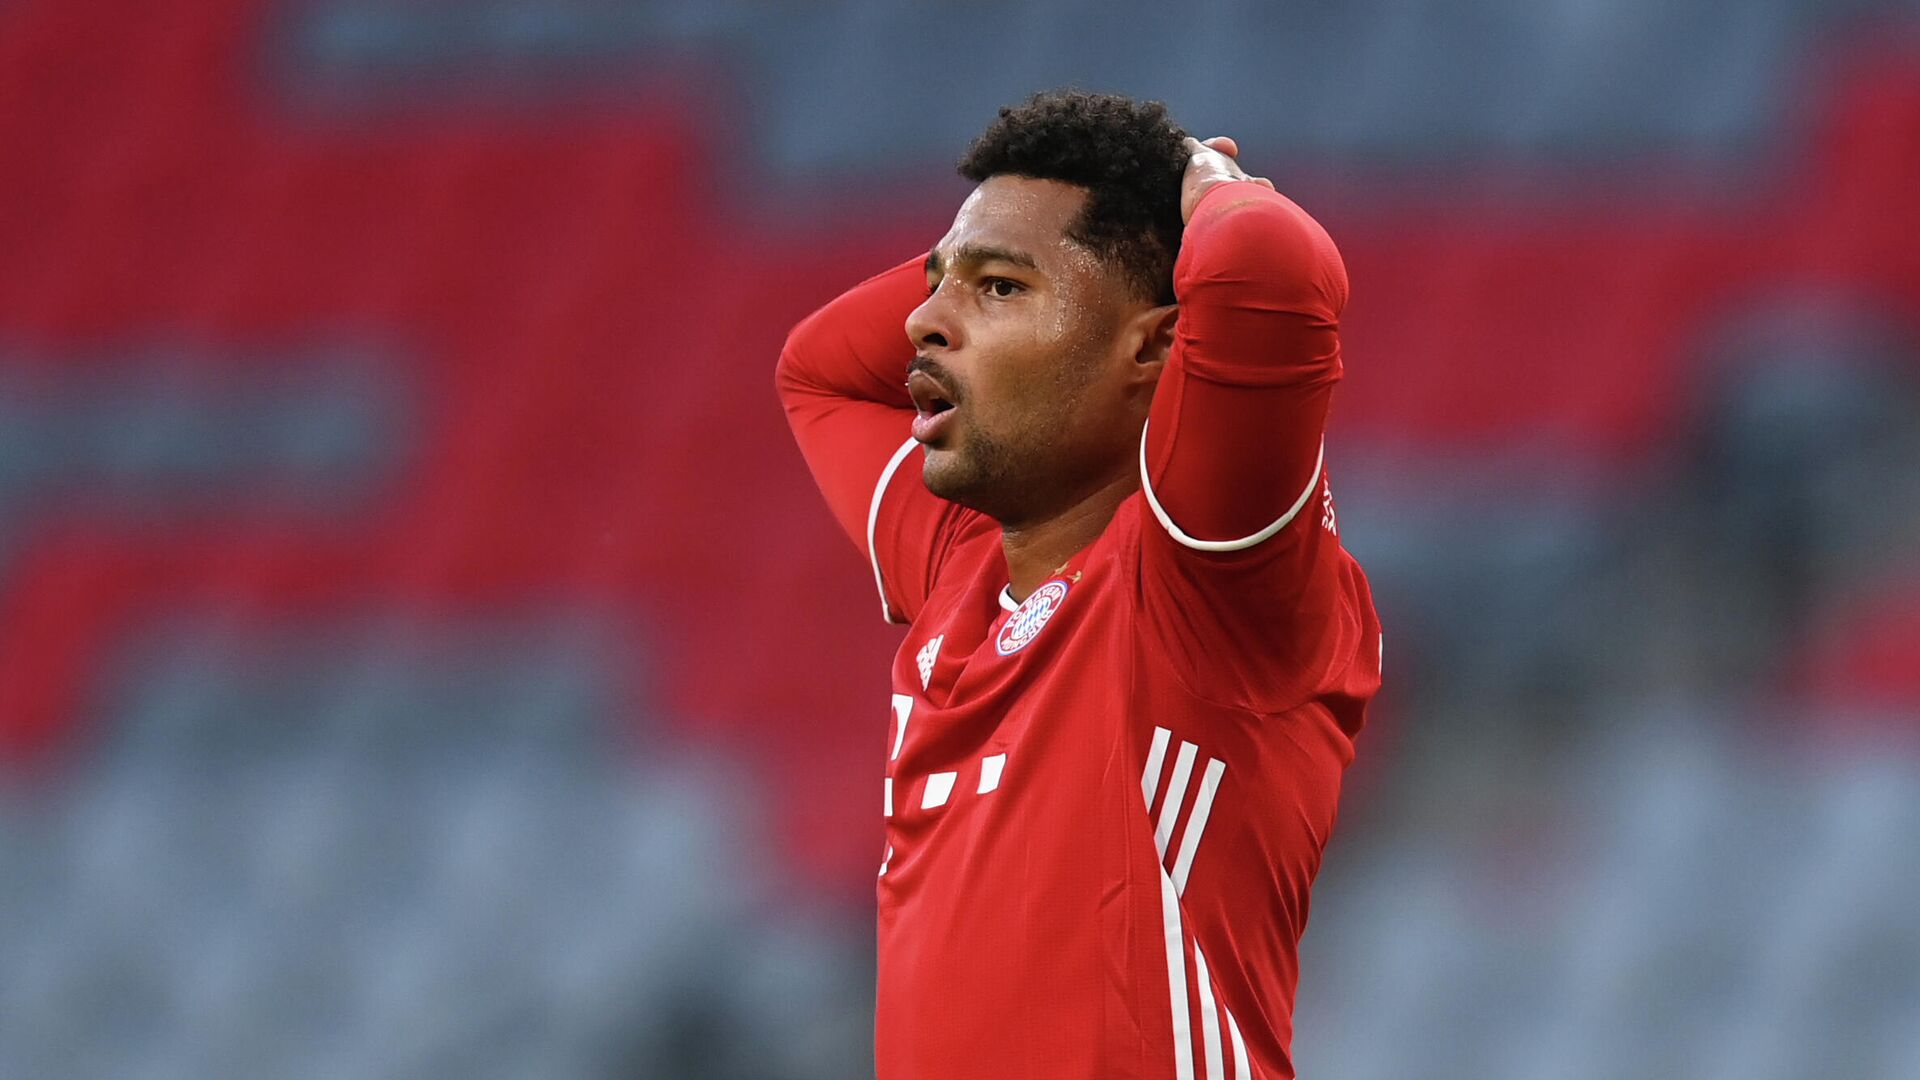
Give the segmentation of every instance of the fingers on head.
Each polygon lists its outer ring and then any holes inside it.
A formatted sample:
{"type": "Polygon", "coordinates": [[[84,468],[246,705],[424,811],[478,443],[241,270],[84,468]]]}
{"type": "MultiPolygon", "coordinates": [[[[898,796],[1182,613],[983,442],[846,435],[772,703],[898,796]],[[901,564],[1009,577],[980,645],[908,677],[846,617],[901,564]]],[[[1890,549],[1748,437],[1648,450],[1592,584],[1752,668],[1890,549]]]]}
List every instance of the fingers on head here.
{"type": "Polygon", "coordinates": [[[1227,136],[1217,136],[1204,141],[1203,145],[1231,157],[1237,157],[1239,150],[1236,140],[1227,136]]]}

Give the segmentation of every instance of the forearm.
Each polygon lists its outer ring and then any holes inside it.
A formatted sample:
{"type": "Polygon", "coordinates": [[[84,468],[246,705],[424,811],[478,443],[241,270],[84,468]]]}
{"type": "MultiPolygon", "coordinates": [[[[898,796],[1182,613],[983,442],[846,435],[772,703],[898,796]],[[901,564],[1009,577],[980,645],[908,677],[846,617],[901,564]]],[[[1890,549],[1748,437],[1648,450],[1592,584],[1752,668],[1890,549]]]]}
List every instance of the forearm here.
{"type": "Polygon", "coordinates": [[[908,314],[927,298],[922,256],[917,256],[853,287],[796,325],[787,338],[776,370],[776,386],[790,414],[801,400],[824,398],[871,402],[903,410],[913,407],[905,388],[906,366],[914,354],[903,327],[908,314]]]}
{"type": "Polygon", "coordinates": [[[913,354],[904,326],[907,315],[927,296],[922,258],[917,258],[860,283],[799,323],[789,335],[776,368],[776,390],[794,437],[838,524],[862,551],[871,554],[868,541],[877,481],[908,437],[912,403],[905,389],[906,367],[913,354]]]}
{"type": "Polygon", "coordinates": [[[1180,305],[1173,355],[1156,392],[1145,449],[1146,476],[1157,506],[1190,540],[1223,542],[1262,537],[1302,508],[1319,473],[1321,440],[1333,385],[1342,373],[1337,319],[1346,298],[1346,278],[1337,251],[1320,226],[1286,198],[1254,183],[1231,183],[1207,192],[1189,224],[1176,270],[1175,289],[1180,305]]]}
{"type": "Polygon", "coordinates": [[[1175,277],[1184,374],[1235,385],[1283,386],[1338,378],[1338,319],[1347,297],[1347,279],[1339,254],[1324,230],[1289,199],[1261,185],[1246,182],[1220,185],[1202,199],[1185,234],[1175,277]]]}

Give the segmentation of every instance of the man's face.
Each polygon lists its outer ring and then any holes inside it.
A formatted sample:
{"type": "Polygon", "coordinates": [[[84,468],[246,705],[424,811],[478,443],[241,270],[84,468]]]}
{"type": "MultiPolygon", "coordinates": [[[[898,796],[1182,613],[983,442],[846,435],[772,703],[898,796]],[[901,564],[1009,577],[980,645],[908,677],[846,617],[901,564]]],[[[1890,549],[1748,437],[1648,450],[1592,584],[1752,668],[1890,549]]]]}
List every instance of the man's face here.
{"type": "Polygon", "coordinates": [[[1073,503],[1134,469],[1137,442],[1159,365],[1140,363],[1141,328],[1151,324],[1152,306],[1131,293],[1120,273],[1068,238],[1065,231],[1086,204],[1086,189],[1064,183],[1008,175],[988,178],[968,197],[927,261],[930,296],[905,322],[918,356],[909,366],[909,388],[919,412],[913,434],[925,445],[924,483],[937,495],[992,515],[1004,525],[1021,525],[1073,503]]]}

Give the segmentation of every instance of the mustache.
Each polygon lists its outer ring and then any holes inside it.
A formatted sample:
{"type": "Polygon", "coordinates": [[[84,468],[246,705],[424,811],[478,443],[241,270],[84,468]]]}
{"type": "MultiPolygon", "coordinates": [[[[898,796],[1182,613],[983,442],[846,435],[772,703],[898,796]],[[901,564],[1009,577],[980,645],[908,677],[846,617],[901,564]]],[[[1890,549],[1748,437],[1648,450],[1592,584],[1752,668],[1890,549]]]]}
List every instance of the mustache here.
{"type": "Polygon", "coordinates": [[[907,364],[906,373],[909,377],[916,372],[923,372],[941,385],[957,403],[963,391],[960,381],[946,368],[936,360],[924,355],[917,355],[907,364]]]}

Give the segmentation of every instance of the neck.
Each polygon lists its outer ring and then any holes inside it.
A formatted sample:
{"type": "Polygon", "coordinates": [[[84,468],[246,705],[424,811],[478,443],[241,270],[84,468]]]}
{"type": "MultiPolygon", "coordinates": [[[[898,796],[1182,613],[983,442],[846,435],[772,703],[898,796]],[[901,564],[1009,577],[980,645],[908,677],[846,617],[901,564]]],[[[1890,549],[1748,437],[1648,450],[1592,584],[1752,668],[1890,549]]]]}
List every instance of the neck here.
{"type": "Polygon", "coordinates": [[[1003,525],[1003,546],[1011,592],[1016,601],[1023,600],[1059,569],[1076,553],[1096,539],[1107,526],[1120,503],[1138,487],[1138,473],[1131,467],[1122,470],[1090,493],[1049,516],[1016,525],[1003,525]]]}

